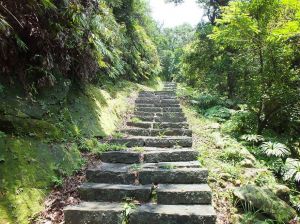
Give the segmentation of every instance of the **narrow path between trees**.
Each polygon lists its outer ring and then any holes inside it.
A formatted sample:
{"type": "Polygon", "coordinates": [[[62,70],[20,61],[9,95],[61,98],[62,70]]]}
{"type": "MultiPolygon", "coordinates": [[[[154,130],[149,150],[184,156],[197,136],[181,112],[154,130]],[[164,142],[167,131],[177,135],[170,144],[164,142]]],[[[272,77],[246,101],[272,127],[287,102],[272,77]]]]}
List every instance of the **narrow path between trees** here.
{"type": "Polygon", "coordinates": [[[176,83],[165,83],[163,91],[149,92],[141,92],[136,102],[136,108],[131,120],[127,122],[128,127],[120,132],[117,137],[108,141],[112,146],[121,144],[123,150],[106,152],[101,155],[101,164],[95,168],[87,170],[86,174],[88,182],[82,185],[79,190],[82,203],[76,206],[67,207],[64,211],[66,224],[89,223],[101,223],[112,224],[116,223],[151,224],[156,223],[169,224],[212,224],[216,222],[216,213],[211,205],[212,199],[212,192],[207,184],[208,170],[200,166],[197,160],[199,153],[192,148],[192,133],[176,97],[176,83]]]}

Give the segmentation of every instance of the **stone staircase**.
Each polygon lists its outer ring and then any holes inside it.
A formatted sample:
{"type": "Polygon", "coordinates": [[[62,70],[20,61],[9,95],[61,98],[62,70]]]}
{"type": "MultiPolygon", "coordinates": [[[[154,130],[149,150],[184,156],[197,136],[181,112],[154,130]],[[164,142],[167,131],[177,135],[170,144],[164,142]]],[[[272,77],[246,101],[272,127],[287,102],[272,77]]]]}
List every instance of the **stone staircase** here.
{"type": "Polygon", "coordinates": [[[188,128],[188,124],[176,97],[176,83],[165,83],[163,91],[149,92],[141,92],[136,100],[136,108],[132,120],[127,123],[127,129],[121,131],[127,137],[110,140],[110,143],[125,145],[129,147],[122,151],[112,151],[101,154],[102,163],[96,168],[87,170],[86,176],[88,181],[79,188],[80,196],[83,202],[76,206],[67,207],[64,211],[66,224],[86,224],[90,223],[109,224],[120,224],[124,223],[135,224],[211,224],[216,223],[216,213],[211,205],[212,193],[207,183],[208,170],[200,167],[197,160],[198,152],[192,149],[192,133],[188,128]],[[126,212],[125,204],[129,202],[135,205],[130,213],[126,212]]]}

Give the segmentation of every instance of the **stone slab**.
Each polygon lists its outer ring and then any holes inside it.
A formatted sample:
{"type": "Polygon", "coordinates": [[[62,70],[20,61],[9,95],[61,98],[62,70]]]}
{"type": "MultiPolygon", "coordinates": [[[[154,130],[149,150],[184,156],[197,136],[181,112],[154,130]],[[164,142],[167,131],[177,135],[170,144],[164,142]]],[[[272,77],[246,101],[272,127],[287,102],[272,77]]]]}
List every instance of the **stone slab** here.
{"type": "Polygon", "coordinates": [[[65,224],[93,224],[97,223],[110,224],[118,224],[122,223],[123,219],[123,210],[124,212],[123,204],[119,203],[88,202],[84,202],[76,206],[69,206],[64,209],[65,224]]]}
{"type": "Polygon", "coordinates": [[[152,185],[128,185],[114,184],[92,183],[85,183],[79,187],[79,191],[81,199],[85,201],[101,201],[120,202],[125,199],[128,198],[142,202],[146,202],[150,200],[151,194],[152,185]]]}
{"type": "Polygon", "coordinates": [[[212,193],[210,187],[206,184],[159,184],[157,190],[157,203],[160,204],[211,204],[212,198],[212,193]]]}
{"type": "Polygon", "coordinates": [[[207,169],[197,168],[178,168],[176,169],[142,169],[139,173],[139,182],[142,184],[191,184],[206,183],[208,174],[208,170],[207,169]]]}
{"type": "Polygon", "coordinates": [[[129,224],[214,224],[216,221],[216,214],[212,206],[208,205],[165,205],[145,204],[136,209],[134,213],[131,214],[129,220],[129,224]]]}

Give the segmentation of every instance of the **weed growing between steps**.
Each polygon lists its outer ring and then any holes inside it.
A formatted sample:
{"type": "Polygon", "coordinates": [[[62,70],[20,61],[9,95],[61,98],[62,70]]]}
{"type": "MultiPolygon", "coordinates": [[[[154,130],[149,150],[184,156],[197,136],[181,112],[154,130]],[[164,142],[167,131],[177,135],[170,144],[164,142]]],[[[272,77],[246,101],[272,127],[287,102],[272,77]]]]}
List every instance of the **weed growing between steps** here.
{"type": "Polygon", "coordinates": [[[133,203],[132,200],[127,200],[124,204],[123,219],[122,224],[128,224],[129,222],[129,217],[130,215],[136,208],[137,207],[136,204],[133,203]]]}
{"type": "MultiPolygon", "coordinates": [[[[253,156],[242,143],[229,135],[225,134],[221,129],[222,125],[216,121],[199,114],[197,110],[192,106],[186,104],[184,111],[188,119],[190,126],[193,131],[194,145],[201,153],[199,160],[203,166],[209,168],[209,184],[213,190],[213,202],[218,214],[218,223],[242,223],[246,224],[251,223],[276,223],[276,221],[264,216],[259,212],[246,204],[238,205],[232,193],[234,188],[249,184],[269,188],[275,192],[278,187],[279,182],[270,170],[264,163],[253,156]]],[[[295,197],[293,192],[291,198],[295,197]]]]}
{"type": "Polygon", "coordinates": [[[78,138],[76,142],[77,142],[78,145],[81,152],[86,152],[97,155],[101,155],[102,153],[110,151],[120,151],[128,149],[126,145],[103,143],[102,143],[96,138],[78,138]]]}

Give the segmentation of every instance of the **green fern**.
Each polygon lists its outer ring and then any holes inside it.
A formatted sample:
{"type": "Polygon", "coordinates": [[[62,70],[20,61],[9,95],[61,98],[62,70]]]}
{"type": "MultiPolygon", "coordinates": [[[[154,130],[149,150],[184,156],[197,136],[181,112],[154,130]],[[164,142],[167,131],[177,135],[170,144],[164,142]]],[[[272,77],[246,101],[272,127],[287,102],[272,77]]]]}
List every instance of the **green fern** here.
{"type": "Polygon", "coordinates": [[[262,151],[268,156],[282,157],[286,157],[286,156],[290,155],[290,150],[284,144],[275,142],[264,142],[261,146],[262,151]]]}
{"type": "Polygon", "coordinates": [[[241,138],[243,140],[253,143],[257,143],[263,141],[264,141],[264,137],[260,135],[250,134],[244,134],[246,135],[242,135],[241,138]]]}
{"type": "Polygon", "coordinates": [[[41,0],[41,2],[44,8],[47,9],[56,9],[57,8],[52,1],[53,0],[41,0]]]}
{"type": "Polygon", "coordinates": [[[300,182],[300,160],[291,158],[288,158],[286,161],[285,168],[286,172],[285,170],[284,179],[287,180],[292,180],[292,179],[296,181],[296,182],[300,182]]]}

